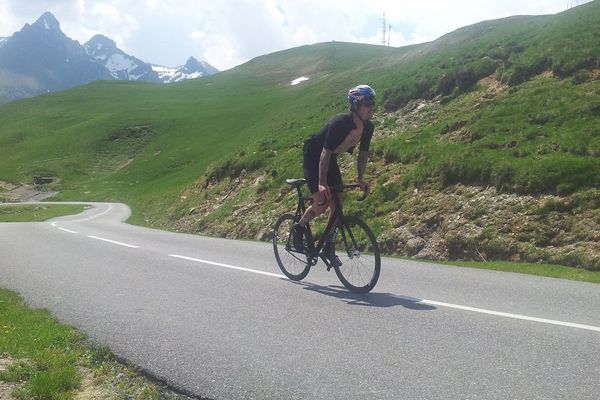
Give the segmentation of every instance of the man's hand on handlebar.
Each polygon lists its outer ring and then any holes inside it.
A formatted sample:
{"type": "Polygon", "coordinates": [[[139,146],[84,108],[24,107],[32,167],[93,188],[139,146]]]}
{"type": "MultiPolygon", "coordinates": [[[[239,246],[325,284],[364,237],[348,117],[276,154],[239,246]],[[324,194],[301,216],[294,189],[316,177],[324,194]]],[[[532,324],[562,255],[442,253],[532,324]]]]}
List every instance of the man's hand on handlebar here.
{"type": "Polygon", "coordinates": [[[365,196],[369,193],[369,186],[366,182],[362,181],[359,181],[357,182],[359,187],[365,196]]]}

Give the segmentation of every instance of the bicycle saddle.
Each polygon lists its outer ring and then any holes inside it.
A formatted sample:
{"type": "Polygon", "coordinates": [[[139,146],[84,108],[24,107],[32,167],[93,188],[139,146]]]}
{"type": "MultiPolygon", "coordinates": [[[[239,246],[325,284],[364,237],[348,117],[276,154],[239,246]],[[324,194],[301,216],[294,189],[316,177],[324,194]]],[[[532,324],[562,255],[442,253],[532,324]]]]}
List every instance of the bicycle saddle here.
{"type": "Polygon", "coordinates": [[[302,178],[303,179],[286,179],[286,183],[295,187],[299,187],[305,184],[306,182],[306,180],[302,178]]]}

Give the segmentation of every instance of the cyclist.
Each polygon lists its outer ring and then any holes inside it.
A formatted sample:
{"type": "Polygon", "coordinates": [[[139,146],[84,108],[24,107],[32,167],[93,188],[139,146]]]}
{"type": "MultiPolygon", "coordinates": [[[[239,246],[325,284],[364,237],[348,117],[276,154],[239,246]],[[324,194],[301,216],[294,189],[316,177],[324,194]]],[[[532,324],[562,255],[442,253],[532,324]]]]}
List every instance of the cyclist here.
{"type": "MultiPolygon", "coordinates": [[[[327,122],[320,131],[304,142],[303,153],[303,162],[304,176],[313,198],[313,203],[307,210],[299,222],[294,225],[294,246],[297,250],[301,251],[303,245],[302,240],[305,226],[313,219],[322,214],[329,206],[330,210],[329,218],[335,218],[335,204],[332,200],[330,186],[342,185],[342,179],[337,160],[337,156],[346,152],[352,154],[356,145],[359,144],[359,149],[357,166],[358,172],[357,181],[362,191],[366,194],[370,188],[363,180],[367,162],[370,143],[374,130],[374,126],[371,121],[375,108],[375,92],[369,85],[360,85],[350,89],[347,95],[350,106],[350,113],[336,115],[327,122]]],[[[335,255],[333,245],[329,244],[324,248],[325,255],[333,265],[341,265],[340,261],[335,255]]],[[[343,202],[343,193],[338,193],[340,202],[343,202]]]]}

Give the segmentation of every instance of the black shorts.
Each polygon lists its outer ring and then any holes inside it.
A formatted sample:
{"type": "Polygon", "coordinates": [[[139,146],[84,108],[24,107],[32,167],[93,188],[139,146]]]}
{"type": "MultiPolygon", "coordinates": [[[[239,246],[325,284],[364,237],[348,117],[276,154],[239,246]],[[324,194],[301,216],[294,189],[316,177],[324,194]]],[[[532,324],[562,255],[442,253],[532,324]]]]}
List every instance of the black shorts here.
{"type": "MultiPolygon", "coordinates": [[[[304,176],[311,194],[318,192],[319,176],[320,153],[317,157],[313,152],[313,154],[305,152],[303,158],[303,164],[304,176]]],[[[336,156],[332,155],[327,176],[327,182],[328,186],[342,185],[342,179],[336,156]]]]}

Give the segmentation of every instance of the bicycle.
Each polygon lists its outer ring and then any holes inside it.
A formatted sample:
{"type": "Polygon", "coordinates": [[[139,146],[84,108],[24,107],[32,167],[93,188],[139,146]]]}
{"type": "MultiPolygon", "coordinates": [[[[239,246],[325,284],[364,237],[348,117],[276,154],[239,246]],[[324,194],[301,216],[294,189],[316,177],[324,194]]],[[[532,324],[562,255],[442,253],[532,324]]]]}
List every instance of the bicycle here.
{"type": "MultiPolygon", "coordinates": [[[[374,288],[379,278],[381,265],[380,253],[377,241],[368,225],[356,216],[345,216],[337,193],[347,189],[360,187],[356,184],[339,185],[331,187],[332,198],[335,203],[335,218],[330,219],[323,233],[317,242],[314,238],[309,224],[305,227],[301,248],[295,248],[294,243],[294,223],[298,222],[306,210],[306,203],[311,201],[312,197],[303,196],[302,188],[306,183],[305,179],[287,179],[286,182],[297,190],[298,202],[295,213],[286,213],[280,216],[274,225],[273,242],[275,257],[282,272],[290,279],[294,281],[299,281],[305,278],[309,272],[311,267],[315,266],[320,258],[327,265],[327,272],[333,267],[339,279],[346,288],[353,292],[360,293],[366,293],[374,288]],[[332,248],[339,257],[333,263],[328,257],[332,248]]],[[[364,200],[366,194],[357,200],[364,200]]]]}

